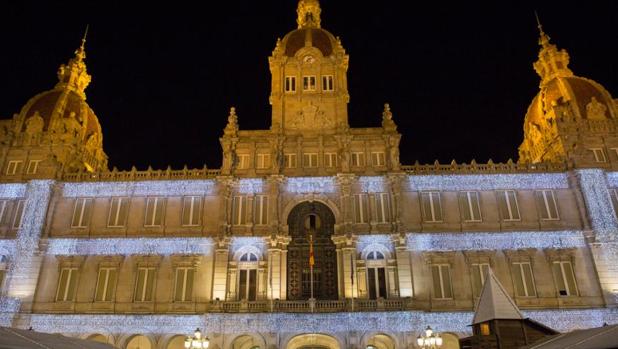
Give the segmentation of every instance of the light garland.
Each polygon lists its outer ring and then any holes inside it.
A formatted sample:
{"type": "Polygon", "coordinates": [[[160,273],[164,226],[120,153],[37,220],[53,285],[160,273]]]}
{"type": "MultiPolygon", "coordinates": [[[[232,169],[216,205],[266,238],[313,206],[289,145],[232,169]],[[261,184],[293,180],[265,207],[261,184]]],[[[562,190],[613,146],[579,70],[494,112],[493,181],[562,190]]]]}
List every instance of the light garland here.
{"type": "MultiPolygon", "coordinates": [[[[376,331],[388,333],[417,332],[429,325],[444,332],[453,332],[470,335],[473,313],[469,311],[451,312],[398,311],[394,312],[317,313],[261,313],[257,314],[245,313],[232,314],[226,313],[212,313],[201,315],[81,315],[35,314],[30,315],[30,325],[36,331],[53,333],[90,334],[99,332],[133,334],[178,334],[189,333],[196,327],[202,328],[206,334],[269,333],[347,333],[355,331],[376,331]]],[[[614,308],[603,308],[599,309],[560,309],[523,311],[525,316],[562,332],[585,328],[598,327],[606,323],[612,324],[618,322],[618,310],[614,308]]]]}
{"type": "Polygon", "coordinates": [[[292,177],[287,179],[286,187],[288,192],[293,193],[332,193],[336,191],[335,181],[333,177],[292,177]]]}
{"type": "Polygon", "coordinates": [[[385,188],[384,177],[374,176],[361,176],[358,180],[359,183],[363,192],[374,193],[381,192],[385,192],[385,188]]]}
{"type": "Polygon", "coordinates": [[[539,249],[550,248],[555,248],[560,249],[586,247],[586,242],[582,231],[536,231],[514,232],[486,232],[436,233],[411,233],[407,234],[407,246],[409,251],[450,251],[473,250],[509,250],[529,248],[535,248],[539,249]]]}
{"type": "Polygon", "coordinates": [[[21,304],[20,299],[12,297],[0,297],[0,326],[11,327],[13,320],[15,314],[19,311],[21,304]]]}
{"type": "Polygon", "coordinates": [[[163,180],[159,181],[143,181],[121,182],[90,182],[64,183],[62,192],[64,197],[99,197],[122,196],[148,196],[152,195],[167,196],[202,195],[212,194],[215,184],[215,180],[163,180]]]}
{"type": "Polygon", "coordinates": [[[356,245],[358,253],[366,252],[367,248],[373,246],[378,247],[376,246],[381,246],[380,250],[386,250],[392,253],[394,250],[392,241],[390,235],[380,234],[374,235],[362,235],[358,236],[357,245],[356,245]]]}
{"type": "Polygon", "coordinates": [[[48,239],[47,255],[136,255],[159,254],[163,255],[178,254],[191,254],[212,255],[214,241],[210,238],[108,238],[86,239],[60,238],[48,239]]]}
{"type": "Polygon", "coordinates": [[[475,175],[409,175],[410,190],[426,190],[455,191],[470,190],[481,191],[507,189],[527,190],[546,189],[565,189],[569,188],[567,173],[542,173],[538,174],[497,174],[475,175]]]}
{"type": "Polygon", "coordinates": [[[21,183],[5,183],[0,185],[0,198],[17,198],[24,197],[26,188],[26,185],[21,183]]]}
{"type": "Polygon", "coordinates": [[[233,237],[230,242],[231,250],[231,254],[235,255],[239,250],[244,249],[251,247],[252,250],[257,251],[261,251],[257,258],[261,258],[264,253],[265,247],[265,242],[264,238],[260,237],[233,237]]]}
{"type": "Polygon", "coordinates": [[[618,221],[613,207],[608,189],[608,182],[613,183],[616,179],[615,173],[610,174],[606,177],[604,171],[599,169],[583,169],[576,171],[579,177],[582,193],[584,197],[588,215],[595,233],[596,240],[602,242],[614,241],[618,240],[618,221]]]}
{"type": "Polygon", "coordinates": [[[262,192],[263,190],[264,181],[262,179],[250,178],[245,178],[238,181],[238,193],[247,194],[253,194],[262,192]]]}
{"type": "Polygon", "coordinates": [[[9,257],[14,255],[15,244],[15,240],[9,239],[0,239],[0,257],[3,256],[9,257]]]}

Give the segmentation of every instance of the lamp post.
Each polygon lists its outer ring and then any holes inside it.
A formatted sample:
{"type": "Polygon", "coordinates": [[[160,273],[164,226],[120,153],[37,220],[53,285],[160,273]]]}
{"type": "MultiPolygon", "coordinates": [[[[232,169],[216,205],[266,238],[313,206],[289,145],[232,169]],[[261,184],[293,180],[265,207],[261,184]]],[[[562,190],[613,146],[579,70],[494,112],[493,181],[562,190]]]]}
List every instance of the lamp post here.
{"type": "Polygon", "coordinates": [[[424,331],[424,335],[419,335],[417,338],[417,343],[420,348],[425,349],[436,349],[441,347],[443,343],[443,340],[439,333],[433,331],[429,325],[424,331]]]}
{"type": "Polygon", "coordinates": [[[195,331],[193,336],[187,336],[184,343],[184,347],[187,349],[198,349],[196,348],[207,349],[209,346],[209,340],[207,337],[203,338],[201,332],[199,328],[198,327],[195,331]]]}

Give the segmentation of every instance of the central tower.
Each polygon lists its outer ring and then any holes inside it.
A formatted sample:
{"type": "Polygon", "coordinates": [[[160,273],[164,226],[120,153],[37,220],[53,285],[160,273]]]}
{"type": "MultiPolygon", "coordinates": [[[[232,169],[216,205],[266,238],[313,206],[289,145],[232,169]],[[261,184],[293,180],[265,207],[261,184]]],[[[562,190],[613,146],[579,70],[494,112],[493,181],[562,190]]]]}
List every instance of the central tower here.
{"type": "Polygon", "coordinates": [[[272,121],[271,130],[276,133],[293,134],[322,133],[334,133],[348,129],[347,104],[349,100],[347,81],[348,58],[339,39],[334,37],[331,33],[321,28],[321,9],[318,0],[299,0],[297,14],[298,29],[287,34],[282,40],[278,40],[272,55],[269,59],[270,71],[272,75],[270,102],[272,106],[272,121]]]}

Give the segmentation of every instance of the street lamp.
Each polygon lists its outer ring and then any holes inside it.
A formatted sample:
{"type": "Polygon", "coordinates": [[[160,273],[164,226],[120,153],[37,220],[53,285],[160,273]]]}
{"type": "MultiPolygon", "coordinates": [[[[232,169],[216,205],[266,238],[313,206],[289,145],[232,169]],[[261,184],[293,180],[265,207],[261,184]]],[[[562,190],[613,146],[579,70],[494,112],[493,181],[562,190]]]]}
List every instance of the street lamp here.
{"type": "Polygon", "coordinates": [[[184,343],[184,347],[187,349],[198,349],[196,348],[207,349],[209,346],[209,340],[206,336],[206,338],[202,338],[202,334],[199,328],[197,328],[194,333],[194,336],[187,336],[184,343]]]}
{"type": "Polygon", "coordinates": [[[425,349],[436,349],[441,347],[443,343],[443,340],[439,333],[434,333],[434,332],[429,325],[425,330],[423,335],[419,335],[417,338],[417,343],[420,348],[425,349]]]}

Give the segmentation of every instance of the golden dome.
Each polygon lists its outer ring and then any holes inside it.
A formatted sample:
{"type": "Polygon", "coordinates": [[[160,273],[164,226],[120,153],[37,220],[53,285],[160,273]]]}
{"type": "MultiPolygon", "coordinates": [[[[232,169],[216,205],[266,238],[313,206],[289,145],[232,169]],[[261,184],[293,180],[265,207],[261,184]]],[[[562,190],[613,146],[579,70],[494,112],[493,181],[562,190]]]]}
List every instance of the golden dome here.
{"type": "Polygon", "coordinates": [[[287,34],[282,41],[284,49],[285,55],[289,57],[294,57],[297,52],[304,47],[314,47],[320,50],[320,51],[324,57],[330,56],[333,52],[337,42],[335,37],[329,32],[320,28],[302,28],[293,31],[287,34]]]}

